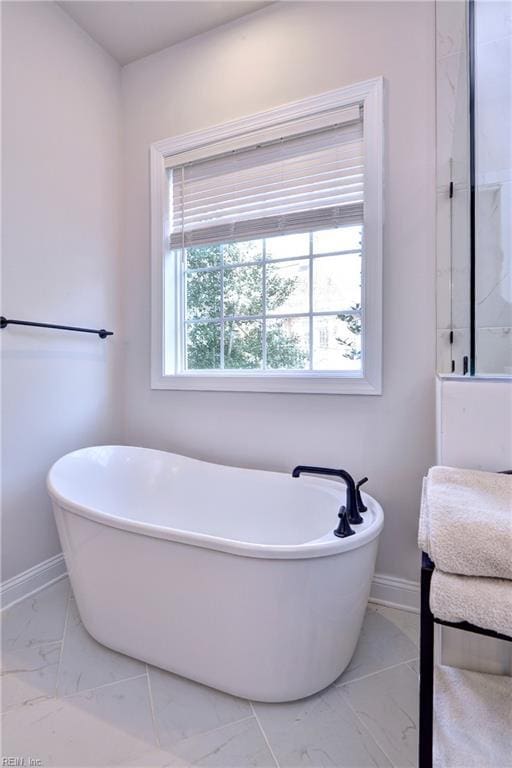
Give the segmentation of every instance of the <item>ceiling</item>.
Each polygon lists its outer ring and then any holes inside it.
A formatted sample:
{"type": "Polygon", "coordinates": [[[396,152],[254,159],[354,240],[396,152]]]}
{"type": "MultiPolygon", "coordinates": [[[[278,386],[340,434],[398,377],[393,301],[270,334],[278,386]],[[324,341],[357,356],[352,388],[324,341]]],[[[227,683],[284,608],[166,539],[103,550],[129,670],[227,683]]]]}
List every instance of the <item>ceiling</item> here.
{"type": "Polygon", "coordinates": [[[87,33],[122,65],[153,53],[271,4],[270,2],[253,2],[249,0],[228,0],[223,2],[195,0],[182,1],[166,0],[66,0],[58,3],[87,33]]]}

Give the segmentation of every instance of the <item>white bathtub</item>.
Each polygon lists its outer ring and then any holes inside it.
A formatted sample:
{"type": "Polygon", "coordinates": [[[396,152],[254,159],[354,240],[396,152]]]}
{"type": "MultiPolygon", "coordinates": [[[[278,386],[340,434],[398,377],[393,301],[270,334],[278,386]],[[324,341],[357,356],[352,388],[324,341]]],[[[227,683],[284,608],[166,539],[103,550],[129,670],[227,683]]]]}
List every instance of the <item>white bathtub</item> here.
{"type": "Polygon", "coordinates": [[[370,588],[383,514],[380,505],[368,495],[362,496],[368,508],[362,525],[353,526],[357,534],[341,540],[333,535],[346,486],[338,481],[221,466],[155,450],[108,446],[83,449],[67,455],[55,463],[48,475],[48,487],[74,594],[84,624],[91,635],[106,646],[191,679],[241,697],[271,702],[299,699],[320,690],[336,679],[350,662],[360,632],[370,588]]]}

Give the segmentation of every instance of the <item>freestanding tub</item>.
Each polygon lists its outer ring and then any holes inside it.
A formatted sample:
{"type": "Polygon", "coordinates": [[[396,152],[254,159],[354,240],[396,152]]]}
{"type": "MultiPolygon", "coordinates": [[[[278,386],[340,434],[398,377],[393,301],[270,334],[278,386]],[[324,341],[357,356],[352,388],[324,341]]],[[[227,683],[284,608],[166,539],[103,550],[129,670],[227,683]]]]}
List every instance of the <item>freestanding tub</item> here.
{"type": "Polygon", "coordinates": [[[341,674],[351,659],[362,626],[384,514],[379,504],[368,495],[363,497],[368,509],[354,536],[342,539],[333,536],[338,509],[345,496],[345,485],[338,481],[221,466],[165,452],[140,448],[108,446],[87,448],[66,455],[54,464],[48,475],[48,486],[71,583],[83,623],[93,637],[111,648],[225,692],[258,701],[277,702],[303,698],[327,686],[341,674]]]}

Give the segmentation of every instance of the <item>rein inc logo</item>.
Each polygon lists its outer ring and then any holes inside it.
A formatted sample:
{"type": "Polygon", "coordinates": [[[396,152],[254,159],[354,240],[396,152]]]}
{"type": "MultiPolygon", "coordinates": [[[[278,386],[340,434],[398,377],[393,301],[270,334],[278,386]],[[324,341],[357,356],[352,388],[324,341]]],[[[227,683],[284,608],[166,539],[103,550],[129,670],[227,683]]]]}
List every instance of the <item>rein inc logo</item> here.
{"type": "Polygon", "coordinates": [[[43,764],[41,759],[29,757],[28,758],[17,756],[2,757],[2,766],[13,766],[19,768],[23,768],[27,766],[42,766],[43,764]]]}

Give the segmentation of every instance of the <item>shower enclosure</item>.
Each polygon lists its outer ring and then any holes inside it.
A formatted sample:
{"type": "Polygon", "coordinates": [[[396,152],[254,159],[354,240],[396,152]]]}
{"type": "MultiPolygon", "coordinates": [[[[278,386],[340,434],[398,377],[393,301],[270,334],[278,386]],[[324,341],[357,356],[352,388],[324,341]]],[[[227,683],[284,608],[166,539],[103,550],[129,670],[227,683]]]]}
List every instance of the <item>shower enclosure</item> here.
{"type": "Polygon", "coordinates": [[[438,372],[444,374],[490,376],[512,376],[512,63],[512,3],[492,0],[449,0],[436,3],[437,156],[437,326],[438,372]]]}

